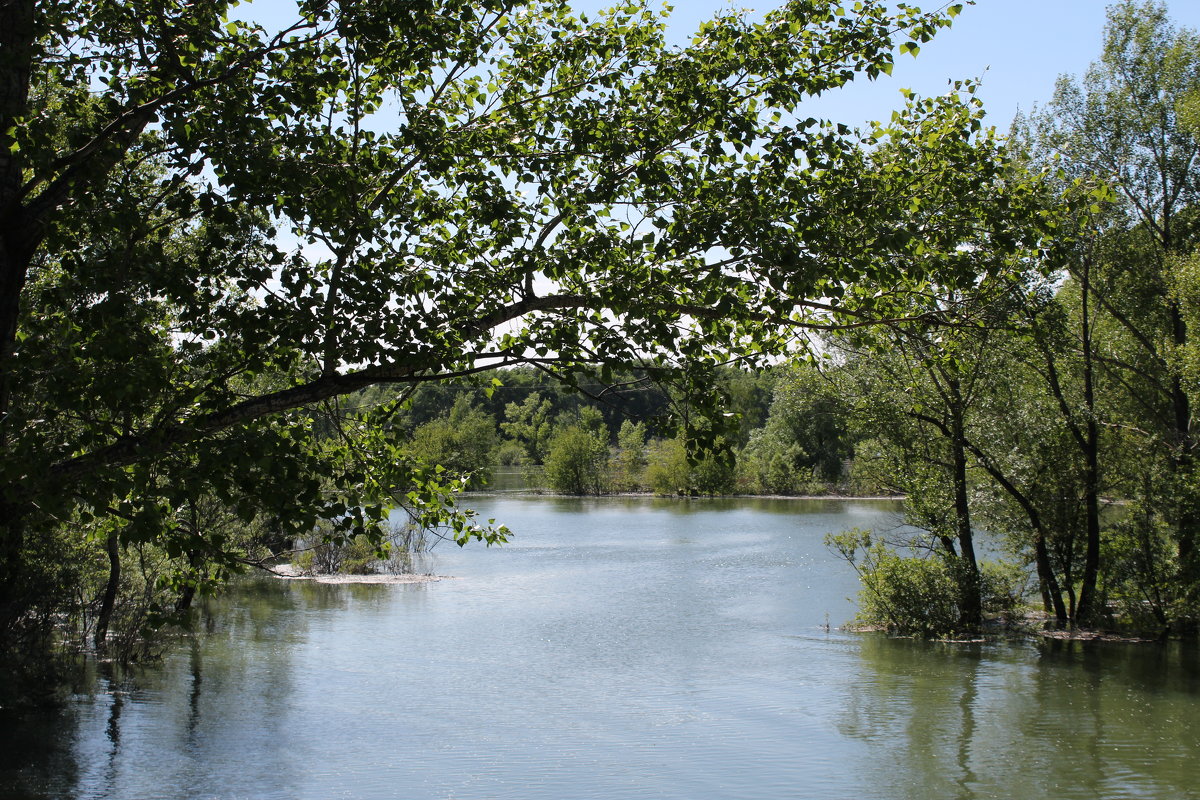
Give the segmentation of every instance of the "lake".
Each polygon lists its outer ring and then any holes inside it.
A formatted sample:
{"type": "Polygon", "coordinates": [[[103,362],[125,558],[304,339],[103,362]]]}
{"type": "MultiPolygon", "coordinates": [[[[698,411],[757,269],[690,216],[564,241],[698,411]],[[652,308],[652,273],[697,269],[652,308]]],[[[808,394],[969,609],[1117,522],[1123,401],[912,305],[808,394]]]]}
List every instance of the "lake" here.
{"type": "Polygon", "coordinates": [[[96,666],[88,687],[57,713],[0,717],[0,798],[222,798],[388,798],[458,800],[885,798],[1200,798],[1200,652],[1194,644],[1125,645],[1052,641],[963,645],[917,642],[838,630],[854,613],[855,576],[821,542],[829,531],[896,525],[896,504],[868,501],[583,499],[471,497],[471,504],[513,528],[515,540],[500,549],[439,543],[429,566],[449,579],[427,584],[342,586],[250,579],[206,607],[199,634],[174,646],[160,663],[119,675],[96,666]]]}

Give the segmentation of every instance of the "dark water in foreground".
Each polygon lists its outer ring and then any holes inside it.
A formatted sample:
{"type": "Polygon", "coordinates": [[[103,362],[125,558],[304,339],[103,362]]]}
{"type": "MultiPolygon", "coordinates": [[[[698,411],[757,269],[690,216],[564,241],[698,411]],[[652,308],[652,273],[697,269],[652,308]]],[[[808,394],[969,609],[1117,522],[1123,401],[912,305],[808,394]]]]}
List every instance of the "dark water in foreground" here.
{"type": "Polygon", "coordinates": [[[821,544],[826,531],[891,523],[888,505],[863,502],[580,500],[493,498],[474,503],[514,528],[516,540],[502,549],[438,547],[434,569],[457,578],[427,585],[332,586],[259,580],[249,582],[209,609],[206,633],[175,648],[161,664],[118,679],[97,675],[91,690],[49,717],[0,717],[0,798],[425,798],[569,800],[575,798],[1200,798],[1200,657],[1195,648],[1067,643],[971,645],[932,644],[840,633],[836,627],[853,614],[854,577],[821,544]]]}

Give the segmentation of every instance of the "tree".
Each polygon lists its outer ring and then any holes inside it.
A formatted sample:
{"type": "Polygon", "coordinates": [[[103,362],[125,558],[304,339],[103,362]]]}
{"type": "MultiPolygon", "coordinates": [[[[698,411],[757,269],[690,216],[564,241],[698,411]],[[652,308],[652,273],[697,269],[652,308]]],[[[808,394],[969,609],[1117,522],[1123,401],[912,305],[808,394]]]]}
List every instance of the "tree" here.
{"type": "MultiPolygon", "coordinates": [[[[859,458],[875,458],[874,472],[893,490],[907,494],[905,516],[911,527],[927,532],[925,548],[936,551],[958,584],[954,607],[961,611],[960,628],[977,629],[982,622],[982,576],[976,552],[972,493],[981,480],[992,478],[1008,491],[1016,489],[1004,469],[1005,462],[987,428],[996,426],[987,411],[988,401],[1013,374],[1013,350],[1006,346],[1014,328],[1028,328],[1027,314],[1053,272],[1051,248],[1041,248],[1025,257],[1016,254],[1001,240],[987,234],[963,243],[977,276],[973,284],[928,282],[903,298],[916,322],[905,320],[887,326],[833,333],[829,338],[837,379],[837,393],[847,407],[842,416],[853,421],[865,443],[859,458]]],[[[1047,193],[1044,199],[1058,236],[1068,237],[1071,205],[1047,193]]],[[[1048,581],[1044,554],[1039,547],[1038,575],[1048,581]]],[[[862,291],[886,292],[886,287],[865,283],[862,291]]]]}
{"type": "Polygon", "coordinates": [[[492,451],[497,442],[495,423],[483,410],[474,407],[467,395],[460,395],[453,405],[448,417],[429,421],[417,427],[405,449],[421,462],[440,465],[457,477],[486,483],[490,477],[492,451]]]}
{"type": "Polygon", "coordinates": [[[911,526],[927,532],[945,564],[946,574],[955,578],[957,590],[951,604],[963,613],[958,625],[965,629],[977,629],[982,622],[981,585],[971,516],[970,487],[972,481],[967,426],[989,367],[985,357],[991,348],[985,331],[916,327],[856,336],[855,349],[841,381],[857,425],[877,442],[886,442],[894,465],[890,481],[907,496],[905,519],[911,526]]]}
{"type": "Polygon", "coordinates": [[[751,434],[748,444],[739,455],[739,468],[761,492],[792,494],[806,489],[815,481],[826,483],[837,481],[842,476],[842,461],[851,454],[848,434],[840,406],[832,395],[828,381],[811,365],[799,364],[778,372],[775,377],[773,395],[765,425],[751,434]]]}
{"type": "MultiPolygon", "coordinates": [[[[1129,477],[1122,488],[1132,499],[1144,498],[1173,531],[1180,569],[1176,583],[1196,600],[1198,570],[1196,539],[1200,525],[1200,498],[1196,495],[1194,406],[1177,368],[1174,353],[1189,346],[1192,334],[1179,300],[1168,292],[1173,266],[1195,246],[1190,220],[1200,187],[1200,139],[1191,120],[1200,87],[1200,36],[1194,31],[1173,26],[1163,3],[1126,1],[1110,6],[1102,54],[1080,80],[1062,77],[1050,106],[1034,118],[1027,133],[1037,157],[1059,166],[1068,177],[1112,186],[1115,202],[1068,264],[1077,299],[1083,394],[1077,427],[1081,445],[1089,460],[1087,492],[1094,498],[1098,479],[1099,423],[1123,430],[1128,452],[1154,452],[1164,478],[1145,483],[1146,462],[1111,465],[1129,477]],[[1112,388],[1103,399],[1096,392],[1102,378],[1112,388]],[[1101,400],[1109,417],[1101,420],[1101,400]]],[[[1095,587],[1100,565],[1101,540],[1097,509],[1089,511],[1087,557],[1079,614],[1085,620],[1097,619],[1102,612],[1095,587]]]]}
{"type": "Polygon", "coordinates": [[[609,452],[607,442],[603,435],[576,421],[559,429],[551,439],[545,461],[545,477],[551,488],[563,493],[577,495],[591,494],[598,495],[605,491],[609,452]]]}
{"type": "Polygon", "coordinates": [[[643,475],[646,465],[646,424],[625,419],[619,429],[617,439],[617,450],[613,465],[613,483],[616,489],[624,491],[632,491],[640,489],[643,484],[643,475]]]}
{"type": "MultiPolygon", "coordinates": [[[[916,240],[911,203],[936,183],[965,198],[968,185],[981,189],[970,223],[998,231],[1013,228],[1014,207],[993,144],[974,142],[979,118],[957,112],[951,99],[920,105],[868,135],[793,114],[805,98],[891,69],[894,48],[914,52],[960,9],[928,14],[871,1],[847,13],[834,0],[792,0],[757,24],[730,13],[704,26],[687,48],[666,47],[659,18],[636,2],[586,21],[557,0],[353,0],[298,3],[294,22],[275,31],[231,18],[232,2],[7,0],[0,5],[0,635],[7,647],[29,619],[30,554],[65,523],[118,514],[136,521],[128,538],[169,544],[180,531],[175,512],[202,496],[212,496],[248,520],[264,509],[293,532],[330,520],[339,534],[380,533],[379,524],[398,495],[422,521],[449,521],[460,540],[498,535],[457,512],[441,474],[406,457],[385,424],[394,407],[356,413],[339,400],[374,383],[411,387],[507,364],[539,364],[571,375],[585,364],[676,363],[735,348],[766,355],[833,297],[842,316],[859,322],[888,314],[885,305],[847,290],[863,274],[907,285],[961,266],[961,231],[951,214],[916,240]]],[[[210,539],[203,551],[233,569],[242,557],[210,539]]]]}
{"type": "Polygon", "coordinates": [[[521,404],[510,403],[505,406],[506,421],[501,423],[501,428],[506,434],[526,448],[526,453],[532,463],[542,463],[552,431],[551,413],[553,406],[549,399],[543,400],[540,393],[535,392],[529,395],[521,404]]]}

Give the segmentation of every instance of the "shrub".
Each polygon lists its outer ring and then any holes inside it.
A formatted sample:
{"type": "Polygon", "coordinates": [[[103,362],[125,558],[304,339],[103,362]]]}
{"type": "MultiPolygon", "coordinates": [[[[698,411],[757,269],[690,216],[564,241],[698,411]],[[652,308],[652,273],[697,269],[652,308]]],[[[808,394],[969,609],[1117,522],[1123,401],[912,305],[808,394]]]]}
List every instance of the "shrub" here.
{"type": "Polygon", "coordinates": [[[656,440],[649,446],[644,480],[656,495],[683,495],[687,496],[731,494],[735,487],[735,466],[732,458],[723,458],[711,452],[689,464],[685,443],[681,437],[670,440],[656,440]]]}
{"type": "MultiPolygon", "coordinates": [[[[920,552],[910,547],[915,555],[902,555],[897,549],[861,530],[828,535],[825,543],[854,567],[861,581],[858,621],[865,625],[882,628],[892,633],[930,638],[945,636],[961,631],[963,593],[973,590],[962,561],[939,551],[920,552]]],[[[980,591],[983,611],[994,614],[1010,615],[1023,602],[1027,581],[1025,571],[1015,565],[985,561],[980,567],[980,591]]]]}
{"type": "Polygon", "coordinates": [[[796,464],[805,457],[803,449],[797,443],[784,441],[775,430],[763,428],[753,432],[747,444],[740,453],[738,461],[738,475],[750,492],[760,494],[790,495],[797,493],[802,478],[796,464]]]}
{"type": "Polygon", "coordinates": [[[685,495],[689,493],[689,469],[684,443],[680,439],[660,440],[652,441],[649,447],[644,480],[654,493],[660,495],[685,495]]]}
{"type": "Polygon", "coordinates": [[[646,464],[646,432],[644,423],[635,423],[627,419],[622,424],[617,437],[618,446],[616,456],[613,462],[610,481],[616,490],[630,491],[642,488],[646,464]]]}
{"type": "Polygon", "coordinates": [[[392,521],[389,525],[388,531],[378,546],[367,536],[359,535],[349,539],[332,537],[328,524],[319,525],[306,540],[299,543],[302,550],[293,560],[292,565],[303,574],[312,575],[343,574],[400,574],[413,572],[418,562],[418,556],[431,547],[426,530],[412,524],[392,521]]]}
{"type": "Polygon", "coordinates": [[[509,467],[523,465],[526,460],[525,448],[516,442],[510,441],[506,441],[497,446],[493,452],[492,458],[495,463],[501,466],[509,467]]]}
{"type": "Polygon", "coordinates": [[[588,430],[580,425],[572,424],[556,433],[551,441],[544,465],[545,479],[552,489],[569,494],[581,495],[588,494],[600,494],[604,491],[608,460],[608,445],[601,435],[588,430]]]}
{"type": "Polygon", "coordinates": [[[958,602],[958,584],[947,560],[941,556],[905,557],[890,549],[882,548],[872,557],[872,562],[861,574],[863,589],[860,593],[860,615],[868,624],[880,625],[895,633],[927,637],[947,635],[957,630],[961,614],[958,602]]]}
{"type": "Polygon", "coordinates": [[[1011,617],[1024,602],[1029,584],[1029,577],[1026,570],[1014,563],[985,561],[980,564],[982,608],[985,614],[999,615],[1003,618],[1011,617]]]}
{"type": "Polygon", "coordinates": [[[732,457],[723,458],[716,454],[709,453],[690,466],[689,487],[691,493],[707,495],[731,494],[735,486],[735,467],[732,457]]]}

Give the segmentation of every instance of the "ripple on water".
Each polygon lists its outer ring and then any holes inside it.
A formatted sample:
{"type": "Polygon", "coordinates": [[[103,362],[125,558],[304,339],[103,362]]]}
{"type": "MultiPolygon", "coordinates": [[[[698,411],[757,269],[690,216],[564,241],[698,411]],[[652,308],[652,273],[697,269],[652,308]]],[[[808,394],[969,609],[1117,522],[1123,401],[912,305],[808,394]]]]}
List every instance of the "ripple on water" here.
{"type": "Polygon", "coordinates": [[[846,526],[894,525],[888,509],[868,504],[583,502],[488,498],[482,511],[509,524],[518,535],[511,547],[437,550],[436,570],[460,579],[420,586],[321,586],[267,582],[247,586],[213,606],[211,633],[179,648],[118,692],[101,687],[49,722],[23,773],[0,772],[0,795],[81,798],[356,798],[569,800],[795,798],[1187,797],[1200,784],[1196,657],[1177,649],[1158,656],[1054,646],[950,646],[841,633],[836,628],[851,615],[855,577],[823,547],[823,534],[846,526]]]}

